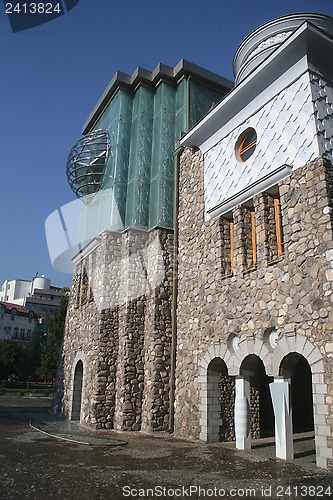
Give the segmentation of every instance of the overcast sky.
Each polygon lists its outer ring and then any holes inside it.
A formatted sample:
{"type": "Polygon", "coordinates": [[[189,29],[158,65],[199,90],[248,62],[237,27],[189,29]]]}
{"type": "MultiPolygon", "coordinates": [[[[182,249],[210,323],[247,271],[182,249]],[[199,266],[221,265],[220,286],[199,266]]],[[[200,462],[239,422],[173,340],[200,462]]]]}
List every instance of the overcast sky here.
{"type": "Polygon", "coordinates": [[[1,173],[0,196],[2,228],[0,246],[0,285],[6,279],[30,279],[38,272],[50,278],[55,286],[70,286],[71,275],[59,273],[53,270],[50,262],[45,235],[44,223],[49,214],[75,198],[66,181],[65,166],[69,150],[81,136],[82,127],[98,99],[117,70],[131,74],[138,65],[152,71],[159,62],[172,66],[183,58],[232,80],[232,59],[238,45],[256,27],[278,16],[296,12],[316,12],[333,15],[333,0],[319,0],[239,1],[235,2],[219,0],[131,0],[118,2],[110,0],[80,0],[77,6],[60,18],[38,27],[16,33],[12,32],[2,3],[0,9],[0,56],[1,66],[0,119],[1,173]]]}

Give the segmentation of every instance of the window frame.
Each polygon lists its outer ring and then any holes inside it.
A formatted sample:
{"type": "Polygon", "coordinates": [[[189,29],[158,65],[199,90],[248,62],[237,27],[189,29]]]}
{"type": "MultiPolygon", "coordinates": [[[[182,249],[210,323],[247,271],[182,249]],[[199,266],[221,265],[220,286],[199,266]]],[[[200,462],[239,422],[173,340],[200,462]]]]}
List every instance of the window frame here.
{"type": "Polygon", "coordinates": [[[236,143],[236,154],[237,160],[243,163],[247,161],[254,152],[258,142],[257,134],[254,128],[249,127],[241,134],[236,143]],[[247,143],[244,147],[244,143],[252,136],[256,136],[248,145],[247,143]],[[245,159],[243,156],[250,151],[250,153],[245,159]]]}
{"type": "Polygon", "coordinates": [[[282,213],[281,206],[280,197],[278,194],[273,197],[274,210],[275,224],[276,235],[277,241],[277,253],[278,257],[282,257],[284,255],[285,251],[285,244],[283,236],[282,213]]]}

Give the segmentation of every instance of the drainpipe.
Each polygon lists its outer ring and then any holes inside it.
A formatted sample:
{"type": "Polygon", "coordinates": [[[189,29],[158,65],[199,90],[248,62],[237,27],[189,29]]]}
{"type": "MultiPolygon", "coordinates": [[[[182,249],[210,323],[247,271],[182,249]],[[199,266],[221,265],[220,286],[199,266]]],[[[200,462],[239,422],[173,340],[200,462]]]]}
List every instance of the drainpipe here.
{"type": "Polygon", "coordinates": [[[168,433],[174,433],[174,410],[175,388],[176,353],[177,343],[177,307],[178,285],[178,219],[179,197],[179,172],[180,156],[184,148],[179,146],[174,152],[175,167],[174,172],[174,234],[173,257],[173,286],[171,310],[172,329],[171,350],[171,362],[170,381],[169,404],[169,416],[168,433]]]}

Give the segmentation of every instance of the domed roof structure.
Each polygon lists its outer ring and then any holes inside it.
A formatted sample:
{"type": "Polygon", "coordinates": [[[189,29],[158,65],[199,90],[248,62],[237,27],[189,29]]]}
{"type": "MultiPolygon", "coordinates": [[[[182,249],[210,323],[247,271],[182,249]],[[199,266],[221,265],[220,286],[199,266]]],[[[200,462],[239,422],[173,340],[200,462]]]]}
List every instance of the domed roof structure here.
{"type": "Polygon", "coordinates": [[[306,21],[310,22],[319,28],[333,36],[333,18],[327,15],[312,13],[297,13],[280,17],[272,20],[262,25],[250,33],[240,44],[235,54],[233,62],[233,70],[236,80],[236,84],[240,83],[246,76],[259,66],[264,59],[265,59],[275,50],[306,21]]]}

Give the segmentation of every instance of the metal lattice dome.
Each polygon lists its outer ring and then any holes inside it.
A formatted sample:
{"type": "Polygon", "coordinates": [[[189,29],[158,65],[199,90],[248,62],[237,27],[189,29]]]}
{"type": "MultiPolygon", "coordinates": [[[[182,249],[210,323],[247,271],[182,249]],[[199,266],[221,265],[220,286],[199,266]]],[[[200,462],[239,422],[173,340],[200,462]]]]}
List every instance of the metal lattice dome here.
{"type": "Polygon", "coordinates": [[[107,130],[99,129],[91,132],[77,141],[70,151],[66,165],[66,173],[68,182],[75,195],[79,198],[85,197],[90,199],[90,195],[94,194],[100,190],[103,177],[110,152],[110,142],[107,130]]]}

